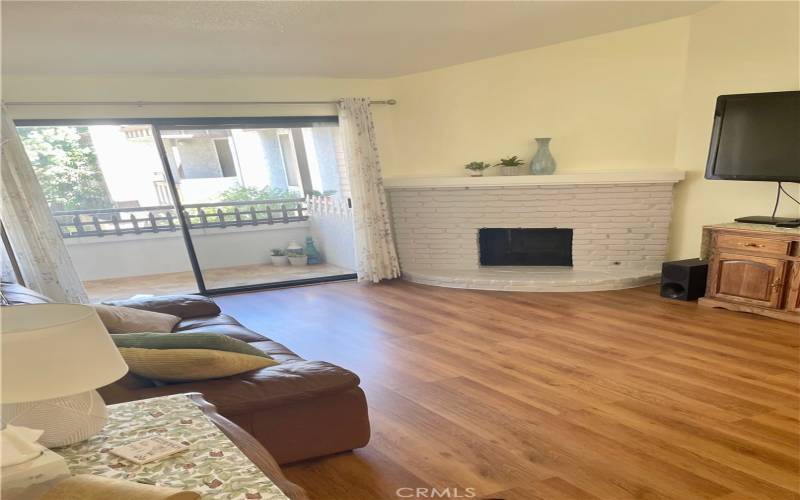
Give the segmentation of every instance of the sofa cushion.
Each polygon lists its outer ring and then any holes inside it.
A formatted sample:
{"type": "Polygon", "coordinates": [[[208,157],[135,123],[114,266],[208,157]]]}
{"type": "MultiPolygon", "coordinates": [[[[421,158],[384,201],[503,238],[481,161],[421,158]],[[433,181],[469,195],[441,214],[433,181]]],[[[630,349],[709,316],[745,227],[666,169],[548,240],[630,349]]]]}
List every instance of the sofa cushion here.
{"type": "Polygon", "coordinates": [[[140,389],[127,393],[122,393],[104,390],[100,392],[108,403],[188,392],[201,392],[206,400],[215,405],[222,414],[231,415],[253,412],[259,410],[350,390],[358,386],[360,382],[358,376],[348,370],[326,362],[298,360],[283,362],[277,365],[246,373],[233,377],[140,389]]]}
{"type": "Polygon", "coordinates": [[[129,334],[137,332],[152,332],[169,333],[181,319],[177,316],[158,312],[148,311],[126,307],[122,307],[98,304],[92,306],[98,314],[102,322],[110,334],[129,334]]]}
{"type": "Polygon", "coordinates": [[[280,343],[270,340],[264,340],[262,341],[249,343],[249,345],[255,347],[274,359],[282,362],[287,361],[291,361],[302,360],[302,358],[292,351],[280,343]]]}
{"type": "Polygon", "coordinates": [[[213,316],[197,317],[185,319],[178,323],[174,329],[175,332],[180,333],[196,332],[222,334],[246,342],[257,342],[267,340],[265,337],[243,326],[234,318],[225,314],[218,314],[213,316]]]}
{"type": "Polygon", "coordinates": [[[150,296],[123,300],[105,301],[104,304],[117,306],[134,308],[174,315],[183,318],[191,318],[216,315],[221,313],[219,306],[210,298],[198,295],[189,295],[172,295],[150,296]]]}

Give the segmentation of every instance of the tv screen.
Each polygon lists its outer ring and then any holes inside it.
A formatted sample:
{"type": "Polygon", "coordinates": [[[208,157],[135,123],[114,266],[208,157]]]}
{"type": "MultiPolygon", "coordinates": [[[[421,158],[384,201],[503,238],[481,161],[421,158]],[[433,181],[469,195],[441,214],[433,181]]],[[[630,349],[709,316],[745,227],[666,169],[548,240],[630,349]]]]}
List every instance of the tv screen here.
{"type": "Polygon", "coordinates": [[[723,95],[718,97],[716,107],[710,148],[705,177],[711,179],[800,182],[800,91],[723,95]]]}

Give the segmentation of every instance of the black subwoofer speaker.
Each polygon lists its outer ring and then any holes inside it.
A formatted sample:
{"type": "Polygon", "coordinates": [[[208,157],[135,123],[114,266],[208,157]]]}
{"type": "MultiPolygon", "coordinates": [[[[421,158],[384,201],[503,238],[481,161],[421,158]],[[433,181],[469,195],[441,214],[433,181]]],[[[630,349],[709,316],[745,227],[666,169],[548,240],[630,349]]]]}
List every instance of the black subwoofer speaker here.
{"type": "Polygon", "coordinates": [[[687,259],[678,261],[666,262],[662,264],[662,272],[660,294],[663,297],[687,301],[695,300],[704,296],[706,285],[708,269],[708,262],[700,259],[687,259]]]}

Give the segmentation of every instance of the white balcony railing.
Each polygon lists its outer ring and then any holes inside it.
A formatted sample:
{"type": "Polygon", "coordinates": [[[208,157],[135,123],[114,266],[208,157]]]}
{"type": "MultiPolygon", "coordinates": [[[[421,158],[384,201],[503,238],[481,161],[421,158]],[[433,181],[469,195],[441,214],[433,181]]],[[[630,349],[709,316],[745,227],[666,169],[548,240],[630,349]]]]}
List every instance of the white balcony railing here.
{"type": "MultiPolygon", "coordinates": [[[[65,238],[150,233],[156,233],[166,231],[176,231],[182,222],[173,206],[168,205],[143,207],[63,211],[52,212],[62,234],[65,238]]],[[[186,221],[190,229],[219,228],[264,225],[304,221],[308,218],[305,198],[239,201],[184,205],[182,220],[186,221]]]]}

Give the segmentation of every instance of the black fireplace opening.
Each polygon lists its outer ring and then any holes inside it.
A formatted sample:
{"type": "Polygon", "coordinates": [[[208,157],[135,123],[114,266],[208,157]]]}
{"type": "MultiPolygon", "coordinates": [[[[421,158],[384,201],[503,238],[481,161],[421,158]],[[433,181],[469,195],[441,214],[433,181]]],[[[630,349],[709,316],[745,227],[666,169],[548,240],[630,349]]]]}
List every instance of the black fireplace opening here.
{"type": "Polygon", "coordinates": [[[573,229],[547,228],[484,228],[479,230],[480,265],[488,266],[573,266],[572,256],[573,229]]]}

